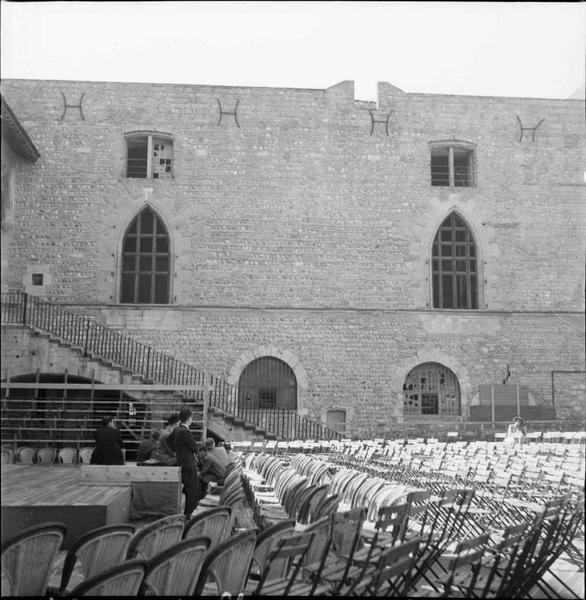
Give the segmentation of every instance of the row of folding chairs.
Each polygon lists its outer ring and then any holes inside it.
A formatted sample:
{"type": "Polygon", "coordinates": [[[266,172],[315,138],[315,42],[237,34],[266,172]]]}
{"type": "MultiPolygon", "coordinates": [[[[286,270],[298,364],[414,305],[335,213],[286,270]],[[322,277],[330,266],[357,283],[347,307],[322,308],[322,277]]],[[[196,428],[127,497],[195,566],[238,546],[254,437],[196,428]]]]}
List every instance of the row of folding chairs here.
{"type": "MultiPolygon", "coordinates": [[[[234,527],[233,512],[231,506],[218,506],[200,512],[189,519],[182,515],[169,515],[149,524],[137,531],[133,525],[126,524],[101,527],[87,533],[74,542],[66,552],[57,585],[48,585],[58,551],[67,532],[65,525],[56,523],[40,525],[26,530],[2,544],[2,585],[3,595],[20,596],[25,595],[40,596],[46,593],[61,595],[83,595],[81,590],[87,588],[87,581],[120,564],[130,561],[148,562],[165,551],[183,541],[206,538],[205,544],[184,544],[180,552],[197,553],[213,549],[225,541],[232,535],[234,527]]],[[[152,576],[145,583],[158,592],[161,582],[155,578],[154,567],[148,569],[152,576]]],[[[156,578],[161,575],[158,564],[156,578]]]]}
{"type": "MultiPolygon", "coordinates": [[[[494,514],[492,508],[484,508],[473,503],[475,491],[471,489],[463,490],[452,489],[443,491],[442,495],[434,500],[440,508],[437,508],[435,503],[428,504],[426,511],[426,524],[423,530],[429,532],[431,523],[443,523],[443,529],[433,528],[435,540],[434,545],[426,550],[426,558],[419,568],[420,573],[426,573],[424,582],[434,577],[432,566],[442,554],[441,550],[449,544],[459,543],[464,550],[467,546],[464,539],[458,540],[457,530],[453,528],[455,523],[449,528],[450,520],[447,516],[456,514],[460,515],[459,534],[466,533],[470,539],[484,534],[477,531],[486,531],[486,527],[482,523],[482,518],[494,514]],[[455,501],[459,496],[467,498],[466,501],[455,501]],[[440,514],[444,515],[442,521],[440,514]]],[[[364,503],[372,505],[372,494],[376,494],[382,482],[373,481],[362,473],[355,471],[341,469],[330,481],[330,491],[336,490],[342,493],[343,499],[357,504],[364,503]]],[[[515,526],[514,522],[497,519],[492,521],[495,527],[504,528],[511,528],[515,526]]],[[[517,522],[524,516],[534,520],[540,513],[539,509],[536,513],[516,514],[517,522]]],[[[421,490],[408,493],[407,497],[411,499],[418,494],[429,497],[429,490],[421,490]]],[[[389,505],[380,507],[379,512],[396,507],[401,498],[397,498],[389,505]]],[[[574,514],[580,515],[579,507],[574,514]]],[[[344,502],[339,507],[347,507],[344,502]]],[[[433,588],[432,593],[439,591],[433,588]]],[[[281,465],[282,469],[287,467],[281,465]]]]}
{"type": "Polygon", "coordinates": [[[90,463],[93,447],[85,447],[78,449],[71,447],[66,447],[58,449],[51,447],[36,448],[27,446],[19,447],[15,449],[11,446],[3,444],[1,452],[1,458],[2,464],[38,465],[71,464],[90,463]]]}

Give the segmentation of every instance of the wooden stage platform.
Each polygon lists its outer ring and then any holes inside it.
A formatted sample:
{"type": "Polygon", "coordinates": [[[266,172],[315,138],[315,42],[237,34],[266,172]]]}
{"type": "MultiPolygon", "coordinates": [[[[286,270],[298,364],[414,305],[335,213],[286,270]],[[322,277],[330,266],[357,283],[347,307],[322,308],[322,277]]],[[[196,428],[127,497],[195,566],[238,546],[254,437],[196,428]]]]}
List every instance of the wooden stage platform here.
{"type": "Polygon", "coordinates": [[[67,549],[75,540],[88,531],[107,524],[126,523],[130,520],[131,487],[108,484],[104,485],[90,485],[81,482],[80,466],[50,466],[10,465],[1,465],[1,537],[2,541],[16,534],[23,529],[43,522],[54,521],[64,523],[68,529],[68,534],[64,541],[63,548],[67,549]]]}

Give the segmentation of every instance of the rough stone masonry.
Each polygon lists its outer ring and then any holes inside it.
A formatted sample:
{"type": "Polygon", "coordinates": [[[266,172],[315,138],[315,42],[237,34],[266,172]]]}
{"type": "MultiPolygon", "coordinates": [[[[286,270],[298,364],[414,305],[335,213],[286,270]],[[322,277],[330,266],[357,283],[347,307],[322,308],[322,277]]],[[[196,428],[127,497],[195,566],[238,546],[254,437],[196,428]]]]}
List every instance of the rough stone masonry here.
{"type": "MultiPolygon", "coordinates": [[[[326,421],[329,410],[346,410],[347,433],[381,435],[390,424],[414,420],[442,423],[441,414],[404,415],[404,383],[411,370],[424,363],[440,364],[456,376],[459,388],[458,418],[467,419],[469,407],[478,402],[480,384],[500,383],[509,364],[512,385],[528,386],[532,404],[552,405],[552,371],[573,372],[555,377],[559,394],[558,417],[584,421],[584,294],[586,138],[583,101],[419,94],[406,93],[387,83],[379,83],[377,103],[355,100],[353,82],[347,80],[324,90],[67,81],[3,80],[2,93],[41,155],[34,164],[27,164],[2,146],[3,248],[2,291],[26,291],[83,310],[157,348],[236,384],[248,363],[267,355],[283,360],[296,376],[298,412],[326,421]],[[123,244],[132,222],[148,206],[158,217],[170,248],[168,303],[122,302],[123,244]],[[465,224],[477,252],[476,308],[440,308],[434,307],[432,247],[441,225],[454,211],[465,224]],[[138,135],[172,145],[171,167],[163,177],[127,177],[131,142],[138,135]],[[452,173],[447,185],[432,185],[432,152],[438,148],[452,173]],[[466,155],[465,184],[456,185],[458,155],[466,155]]],[[[14,348],[3,345],[3,364],[25,374],[30,365],[17,361],[14,348]]]]}

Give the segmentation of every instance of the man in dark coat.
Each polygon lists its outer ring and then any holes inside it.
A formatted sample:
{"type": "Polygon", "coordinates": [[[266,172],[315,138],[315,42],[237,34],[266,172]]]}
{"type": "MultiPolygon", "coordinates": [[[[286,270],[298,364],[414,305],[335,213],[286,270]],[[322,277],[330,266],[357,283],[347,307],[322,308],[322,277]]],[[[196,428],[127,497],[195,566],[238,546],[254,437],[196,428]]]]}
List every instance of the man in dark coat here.
{"type": "Polygon", "coordinates": [[[195,455],[197,451],[197,445],[193,438],[189,428],[192,421],[192,411],[186,408],[180,411],[179,416],[180,422],[171,435],[166,439],[172,450],[176,453],[177,465],[181,467],[181,472],[185,502],[184,513],[188,518],[196,507],[200,497],[199,482],[197,471],[195,455]]]}
{"type": "Polygon", "coordinates": [[[111,416],[103,418],[100,425],[94,435],[96,444],[91,457],[90,463],[100,465],[124,465],[124,459],[122,450],[123,446],[122,436],[116,426],[114,417],[111,416]]]}
{"type": "Polygon", "coordinates": [[[201,491],[202,497],[206,494],[209,482],[214,482],[220,485],[224,483],[226,469],[212,452],[209,452],[207,445],[205,444],[200,446],[198,450],[200,468],[199,470],[201,491]]]}

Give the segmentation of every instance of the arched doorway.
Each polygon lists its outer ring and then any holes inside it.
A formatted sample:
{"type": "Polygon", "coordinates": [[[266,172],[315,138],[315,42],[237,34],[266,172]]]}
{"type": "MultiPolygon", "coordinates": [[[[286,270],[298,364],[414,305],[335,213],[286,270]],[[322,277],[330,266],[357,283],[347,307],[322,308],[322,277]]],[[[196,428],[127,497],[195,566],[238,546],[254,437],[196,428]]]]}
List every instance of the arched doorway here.
{"type": "Polygon", "coordinates": [[[269,409],[297,410],[297,382],[293,370],[283,360],[270,356],[263,356],[252,361],[245,367],[240,376],[238,384],[239,406],[245,409],[269,409]]]}
{"type": "Polygon", "coordinates": [[[403,412],[405,416],[412,415],[434,415],[457,416],[461,415],[461,398],[459,381],[455,374],[442,364],[434,362],[427,362],[416,366],[407,374],[403,386],[403,412]]]}

